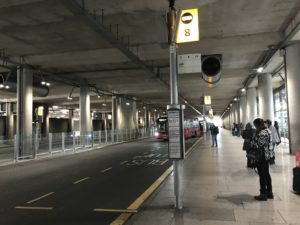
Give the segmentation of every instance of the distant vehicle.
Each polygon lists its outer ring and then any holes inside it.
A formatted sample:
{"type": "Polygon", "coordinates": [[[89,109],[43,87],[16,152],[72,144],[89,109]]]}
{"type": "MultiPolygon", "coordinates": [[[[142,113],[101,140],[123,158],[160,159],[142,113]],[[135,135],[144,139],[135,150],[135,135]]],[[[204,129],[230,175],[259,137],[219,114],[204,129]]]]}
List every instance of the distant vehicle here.
{"type": "MultiPolygon", "coordinates": [[[[200,127],[199,123],[197,119],[185,119],[184,122],[184,136],[185,138],[196,137],[200,135],[200,127]]],[[[158,139],[162,139],[167,140],[168,138],[168,120],[167,116],[161,116],[163,117],[159,117],[156,121],[157,129],[155,133],[155,137],[158,139]]]]}

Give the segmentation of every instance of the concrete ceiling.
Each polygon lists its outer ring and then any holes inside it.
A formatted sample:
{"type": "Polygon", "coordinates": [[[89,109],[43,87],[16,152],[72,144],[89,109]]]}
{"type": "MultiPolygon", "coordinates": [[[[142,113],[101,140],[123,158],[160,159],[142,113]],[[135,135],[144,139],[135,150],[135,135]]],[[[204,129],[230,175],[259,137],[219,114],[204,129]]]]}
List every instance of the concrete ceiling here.
{"type": "MultiPolygon", "coordinates": [[[[49,96],[43,99],[39,98],[35,100],[53,104],[70,105],[65,99],[71,91],[70,81],[80,78],[101,89],[139,99],[143,102],[164,108],[169,102],[169,90],[165,84],[169,79],[169,50],[161,47],[165,40],[163,26],[163,15],[168,8],[168,1],[138,0],[85,0],[85,7],[87,11],[93,14],[101,27],[106,29],[106,33],[98,29],[97,24],[88,20],[86,15],[82,15],[74,10],[73,0],[1,0],[0,5],[0,48],[5,50],[5,56],[16,62],[23,56],[26,63],[35,66],[48,74],[43,76],[52,82],[49,96]],[[126,48],[156,73],[159,67],[159,77],[153,77],[130,58],[125,55],[112,41],[107,39],[107,34],[119,40],[118,44],[123,43],[121,47],[126,48]]],[[[223,68],[222,77],[217,87],[210,89],[202,82],[200,74],[179,75],[178,79],[180,95],[201,111],[201,96],[206,95],[212,95],[212,107],[216,113],[221,114],[243,84],[245,80],[253,71],[268,50],[282,41],[284,37],[283,32],[300,8],[300,0],[197,0],[176,0],[176,8],[199,8],[200,16],[200,42],[181,45],[177,48],[179,54],[194,53],[223,55],[223,68]]],[[[0,100],[16,98],[14,93],[0,91],[0,100]]],[[[103,100],[95,99],[95,108],[99,100],[99,108],[103,100]]],[[[78,91],[74,91],[74,96],[78,95],[78,91]]],[[[81,5],[81,1],[74,1],[81,5]]],[[[1,68],[4,72],[8,68],[1,68]]],[[[76,103],[74,99],[72,104],[76,103]]]]}

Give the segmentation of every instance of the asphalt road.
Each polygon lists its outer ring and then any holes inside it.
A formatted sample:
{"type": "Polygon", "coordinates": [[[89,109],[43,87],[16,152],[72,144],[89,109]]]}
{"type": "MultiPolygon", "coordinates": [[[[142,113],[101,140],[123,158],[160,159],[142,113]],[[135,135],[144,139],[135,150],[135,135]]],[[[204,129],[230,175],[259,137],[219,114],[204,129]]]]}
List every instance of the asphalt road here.
{"type": "MultiPolygon", "coordinates": [[[[167,142],[158,141],[153,139],[146,139],[146,140],[111,146],[98,150],[54,158],[42,159],[35,161],[0,167],[0,224],[7,225],[72,225],[94,225],[109,224],[117,218],[120,214],[119,212],[95,212],[94,209],[125,209],[143,193],[152,183],[156,181],[171,164],[167,157],[167,142]]],[[[196,139],[189,139],[186,145],[187,150],[196,139]]]]}

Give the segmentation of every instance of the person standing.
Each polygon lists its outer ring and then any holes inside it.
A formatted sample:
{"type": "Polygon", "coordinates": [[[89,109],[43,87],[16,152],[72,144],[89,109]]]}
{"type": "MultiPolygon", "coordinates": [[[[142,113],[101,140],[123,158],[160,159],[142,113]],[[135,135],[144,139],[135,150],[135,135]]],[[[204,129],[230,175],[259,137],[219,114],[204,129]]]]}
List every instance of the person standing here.
{"type": "Polygon", "coordinates": [[[212,138],[212,146],[210,147],[218,147],[217,138],[217,134],[218,136],[219,131],[218,127],[213,124],[212,124],[210,128],[210,130],[212,138]]]}
{"type": "Polygon", "coordinates": [[[256,134],[255,138],[251,141],[251,148],[261,152],[261,158],[257,163],[256,165],[259,176],[260,188],[260,195],[256,196],[253,198],[259,201],[267,201],[267,199],[272,199],[274,198],[272,190],[272,181],[271,176],[269,172],[269,160],[274,156],[274,152],[273,150],[269,148],[271,136],[270,130],[266,127],[263,119],[258,118],[253,121],[253,123],[256,129],[256,134]]]}
{"type": "MultiPolygon", "coordinates": [[[[278,143],[279,145],[280,139],[278,135],[278,133],[275,127],[273,126],[271,121],[270,120],[266,120],[265,122],[267,126],[268,129],[270,130],[271,134],[270,149],[275,152],[275,148],[278,143]]],[[[270,162],[271,166],[273,164],[275,164],[275,155],[274,153],[274,157],[271,158],[269,162],[270,162]]]]}
{"type": "Polygon", "coordinates": [[[278,146],[281,142],[281,136],[279,130],[279,126],[277,121],[274,121],[274,126],[277,132],[279,138],[279,142],[277,144],[278,146]]]}
{"type": "MultiPolygon", "coordinates": [[[[248,154],[248,153],[251,148],[251,142],[254,138],[255,136],[255,132],[256,132],[254,128],[252,127],[251,123],[247,123],[245,129],[242,133],[242,137],[244,140],[243,146],[243,150],[245,150],[247,154],[248,154]]],[[[250,161],[247,157],[247,168],[251,168],[250,161]]]]}

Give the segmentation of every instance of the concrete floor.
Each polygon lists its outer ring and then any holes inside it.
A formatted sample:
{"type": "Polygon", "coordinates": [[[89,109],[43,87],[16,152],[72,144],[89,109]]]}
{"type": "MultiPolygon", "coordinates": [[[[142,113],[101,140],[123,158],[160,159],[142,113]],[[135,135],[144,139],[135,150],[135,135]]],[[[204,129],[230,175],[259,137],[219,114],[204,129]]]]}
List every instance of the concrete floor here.
{"type": "Polygon", "coordinates": [[[276,165],[271,166],[271,173],[275,198],[266,202],[258,202],[253,199],[253,196],[259,193],[258,175],[252,170],[246,168],[246,163],[245,152],[241,150],[243,139],[231,136],[229,131],[222,130],[218,136],[219,148],[211,148],[210,136],[206,136],[196,147],[190,157],[185,161],[184,196],[184,209],[180,211],[174,210],[173,179],[173,175],[169,176],[162,186],[145,202],[142,208],[127,224],[132,225],[208,225],[270,225],[285,224],[300,225],[300,196],[296,195],[292,192],[292,169],[295,165],[295,157],[288,154],[288,147],[283,145],[278,148],[276,154],[276,165]]]}

